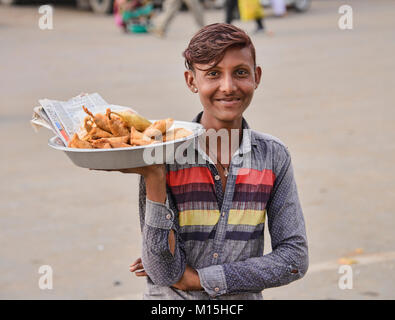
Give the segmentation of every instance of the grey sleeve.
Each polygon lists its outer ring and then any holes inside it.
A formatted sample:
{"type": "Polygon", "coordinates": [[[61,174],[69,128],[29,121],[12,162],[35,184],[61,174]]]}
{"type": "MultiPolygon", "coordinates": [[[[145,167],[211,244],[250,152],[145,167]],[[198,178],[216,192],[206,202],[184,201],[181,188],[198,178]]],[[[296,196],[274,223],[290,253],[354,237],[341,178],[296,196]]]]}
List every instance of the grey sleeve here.
{"type": "Polygon", "coordinates": [[[185,252],[182,240],[179,235],[178,216],[177,210],[171,204],[171,198],[168,192],[165,204],[152,201],[146,198],[144,178],[140,178],[139,206],[140,224],[142,232],[142,259],[143,267],[154,284],[162,286],[170,286],[175,283],[180,279],[184,272],[186,264],[185,252]],[[176,241],[174,257],[170,250],[168,240],[169,233],[172,228],[174,232],[176,241]]]}

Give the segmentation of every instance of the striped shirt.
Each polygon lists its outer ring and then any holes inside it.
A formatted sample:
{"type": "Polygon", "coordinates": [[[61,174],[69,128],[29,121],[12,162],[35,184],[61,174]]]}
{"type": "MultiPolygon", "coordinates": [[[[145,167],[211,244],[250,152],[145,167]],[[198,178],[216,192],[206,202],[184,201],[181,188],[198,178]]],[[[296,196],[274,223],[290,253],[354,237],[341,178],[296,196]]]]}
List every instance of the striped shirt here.
{"type": "MultiPolygon", "coordinates": [[[[146,198],[145,185],[142,177],[140,181],[139,204],[140,221],[143,239],[142,260],[144,268],[148,275],[144,299],[178,299],[223,300],[238,299],[261,300],[263,289],[284,285],[303,277],[308,267],[308,249],[303,215],[294,178],[290,155],[287,149],[278,138],[251,130],[243,118],[243,136],[240,147],[231,160],[225,191],[223,192],[221,180],[216,167],[209,157],[200,149],[197,139],[187,149],[196,161],[189,161],[185,164],[167,164],[167,196],[166,203],[153,202],[146,198]],[[203,290],[197,291],[183,291],[172,287],[183,275],[186,264],[197,270],[203,290]],[[271,238],[272,252],[264,255],[264,225],[267,221],[271,238]],[[171,229],[175,231],[176,241],[174,256],[169,250],[168,237],[171,229]]],[[[192,121],[200,122],[202,112],[192,121]]]]}

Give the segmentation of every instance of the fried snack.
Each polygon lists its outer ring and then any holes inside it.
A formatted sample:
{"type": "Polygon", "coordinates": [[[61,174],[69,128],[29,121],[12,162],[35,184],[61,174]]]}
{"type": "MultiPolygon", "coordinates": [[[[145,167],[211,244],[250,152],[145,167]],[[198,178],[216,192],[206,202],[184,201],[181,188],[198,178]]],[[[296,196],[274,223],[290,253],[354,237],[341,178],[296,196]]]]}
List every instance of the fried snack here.
{"type": "Polygon", "coordinates": [[[84,138],[84,140],[94,140],[104,138],[108,138],[112,137],[112,134],[98,127],[93,127],[84,138]]]}
{"type": "Polygon", "coordinates": [[[112,134],[117,137],[129,135],[129,130],[127,124],[119,117],[118,116],[114,117],[111,116],[112,112],[110,108],[106,109],[107,122],[110,128],[112,134]]]}
{"type": "Polygon", "coordinates": [[[112,148],[119,148],[132,147],[132,145],[126,144],[128,143],[118,142],[110,142],[112,148]]]}
{"type": "Polygon", "coordinates": [[[151,137],[157,137],[164,134],[173,124],[174,120],[171,118],[167,118],[169,119],[160,120],[156,121],[143,132],[146,136],[151,137]]]}
{"type": "Polygon", "coordinates": [[[143,132],[143,131],[151,125],[151,122],[142,116],[136,113],[135,113],[131,110],[123,110],[125,111],[113,112],[111,113],[118,115],[127,125],[130,129],[133,127],[139,131],[143,132]]]}
{"type": "Polygon", "coordinates": [[[78,133],[75,133],[72,138],[69,142],[68,147],[71,148],[91,149],[93,148],[91,144],[90,143],[86,141],[80,140],[77,134],[78,133]]]}
{"type": "Polygon", "coordinates": [[[117,137],[103,138],[93,141],[92,144],[95,148],[105,148],[104,146],[111,148],[131,147],[132,146],[128,144],[129,140],[129,136],[125,136],[121,137],[117,137]]]}
{"type": "Polygon", "coordinates": [[[176,128],[174,129],[169,131],[164,134],[163,139],[164,142],[169,141],[175,140],[190,136],[190,135],[194,133],[184,128],[176,128]]]}
{"type": "Polygon", "coordinates": [[[90,116],[86,116],[84,119],[84,127],[87,133],[88,132],[92,129],[94,123],[91,117],[90,116]]]}
{"type": "Polygon", "coordinates": [[[149,141],[136,138],[132,139],[131,138],[130,142],[132,146],[142,146],[152,144],[157,142],[155,141],[150,139],[149,141]]]}
{"type": "Polygon", "coordinates": [[[108,123],[108,119],[107,119],[106,115],[98,113],[95,115],[94,115],[84,106],[82,106],[83,110],[90,116],[92,120],[96,125],[98,127],[101,129],[110,133],[112,132],[108,123]]]}
{"type": "Polygon", "coordinates": [[[143,133],[138,131],[133,127],[131,127],[130,138],[131,141],[136,139],[150,142],[151,140],[151,138],[147,136],[143,133]]]}
{"type": "Polygon", "coordinates": [[[95,148],[100,149],[111,149],[112,147],[110,143],[105,139],[107,138],[103,138],[101,139],[95,140],[92,142],[92,146],[95,148]]]}

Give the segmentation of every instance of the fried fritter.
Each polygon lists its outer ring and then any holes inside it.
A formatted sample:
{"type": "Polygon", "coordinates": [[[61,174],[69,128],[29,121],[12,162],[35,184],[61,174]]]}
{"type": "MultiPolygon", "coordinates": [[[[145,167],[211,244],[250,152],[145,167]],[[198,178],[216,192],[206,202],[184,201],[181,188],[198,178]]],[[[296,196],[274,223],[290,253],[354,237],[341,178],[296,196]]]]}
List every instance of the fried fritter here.
{"type": "Polygon", "coordinates": [[[111,116],[111,112],[112,113],[110,108],[109,107],[106,111],[107,121],[109,127],[111,131],[110,132],[116,137],[124,136],[129,135],[129,130],[127,124],[118,116],[111,116]]]}
{"type": "Polygon", "coordinates": [[[115,148],[127,147],[131,147],[132,146],[128,144],[129,140],[129,136],[122,136],[124,137],[119,137],[103,138],[93,141],[92,144],[95,148],[104,148],[104,146],[115,148]]]}
{"type": "Polygon", "coordinates": [[[91,149],[93,148],[91,144],[90,143],[86,141],[80,140],[77,134],[78,133],[75,133],[72,138],[69,142],[68,147],[71,148],[91,149]]]}
{"type": "Polygon", "coordinates": [[[90,116],[86,116],[84,119],[84,127],[87,133],[88,132],[92,129],[94,123],[91,117],[90,116]]]}
{"type": "Polygon", "coordinates": [[[133,127],[139,131],[143,131],[152,124],[151,123],[151,122],[142,116],[138,114],[133,112],[132,110],[128,109],[129,110],[125,110],[116,112],[111,112],[121,117],[127,124],[129,128],[133,127]]]}
{"type": "Polygon", "coordinates": [[[84,106],[82,106],[83,110],[90,116],[92,120],[96,125],[98,127],[101,129],[110,133],[112,132],[108,123],[108,119],[107,119],[106,115],[98,113],[95,115],[94,115],[84,106]]]}
{"type": "Polygon", "coordinates": [[[84,138],[87,140],[94,140],[102,138],[108,138],[112,137],[112,134],[106,131],[101,129],[98,127],[93,127],[88,133],[86,137],[84,138]]]}
{"type": "Polygon", "coordinates": [[[191,131],[184,128],[176,128],[174,129],[169,131],[164,134],[163,139],[164,142],[169,141],[175,140],[190,136],[192,133],[191,131]]]}
{"type": "Polygon", "coordinates": [[[159,120],[155,122],[151,125],[143,132],[146,136],[151,137],[157,137],[162,135],[172,126],[174,121],[172,118],[168,118],[168,119],[159,120]]]}
{"type": "Polygon", "coordinates": [[[151,141],[151,138],[145,135],[144,133],[140,132],[133,127],[131,127],[130,138],[130,140],[140,139],[144,141],[151,141]]]}

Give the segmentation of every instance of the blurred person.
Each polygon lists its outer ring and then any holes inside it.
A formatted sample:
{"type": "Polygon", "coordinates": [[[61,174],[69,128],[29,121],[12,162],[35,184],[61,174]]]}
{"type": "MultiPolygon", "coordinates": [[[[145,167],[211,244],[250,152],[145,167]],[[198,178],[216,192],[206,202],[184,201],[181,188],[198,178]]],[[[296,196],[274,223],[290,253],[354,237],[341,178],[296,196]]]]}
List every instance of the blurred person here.
{"type": "Polygon", "coordinates": [[[276,17],[282,17],[286,16],[287,12],[286,11],[286,5],[284,0],[271,0],[271,4],[273,11],[273,12],[276,17]]]}
{"type": "Polygon", "coordinates": [[[221,23],[205,26],[193,36],[183,54],[187,70],[184,74],[187,87],[193,93],[198,95],[203,109],[193,121],[199,123],[207,130],[205,134],[221,140],[214,132],[236,130],[237,140],[232,133],[230,140],[215,146],[206,143],[190,145],[191,155],[200,160],[181,164],[177,163],[120,170],[125,173],[140,173],[139,211],[142,240],[142,257],[130,264],[130,271],[141,277],[146,277],[147,283],[144,299],[262,299],[262,290],[287,284],[303,277],[308,269],[308,250],[304,219],[297,191],[290,154],[283,142],[273,136],[250,129],[243,115],[260,83],[262,71],[256,63],[254,46],[249,36],[242,30],[232,25],[221,23]],[[273,251],[264,256],[264,227],[266,215],[273,251]]]}
{"type": "Polygon", "coordinates": [[[204,18],[203,7],[199,0],[164,0],[163,5],[163,10],[157,17],[153,19],[153,25],[149,31],[160,37],[164,36],[171,22],[179,11],[184,1],[189,11],[193,14],[195,21],[199,27],[204,27],[204,18]]]}
{"type": "MultiPolygon", "coordinates": [[[[225,11],[226,15],[225,19],[226,23],[231,24],[232,22],[235,18],[235,13],[237,9],[238,5],[238,0],[226,0],[225,5],[225,11]]],[[[256,27],[257,25],[255,32],[257,33],[264,32],[265,28],[264,27],[264,21],[263,17],[257,17],[256,19],[255,17],[256,27]]]]}

